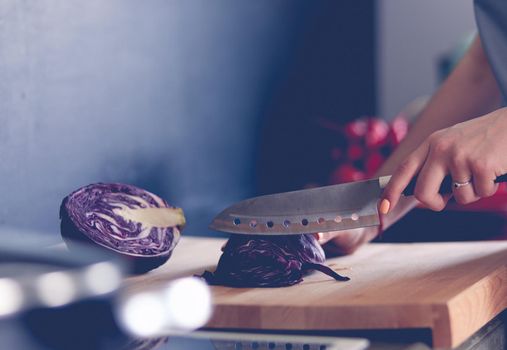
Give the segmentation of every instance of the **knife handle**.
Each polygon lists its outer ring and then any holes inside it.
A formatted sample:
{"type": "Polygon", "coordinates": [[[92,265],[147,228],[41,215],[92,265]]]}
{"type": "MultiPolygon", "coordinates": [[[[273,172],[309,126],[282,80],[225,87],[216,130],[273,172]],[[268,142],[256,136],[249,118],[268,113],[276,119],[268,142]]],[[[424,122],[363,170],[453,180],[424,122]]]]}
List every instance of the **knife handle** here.
{"type": "MultiPolygon", "coordinates": [[[[450,176],[446,176],[442,182],[439,191],[440,194],[451,194],[452,192],[452,182],[453,182],[450,176]]],[[[403,192],[404,196],[409,196],[414,195],[415,188],[417,180],[417,176],[410,181],[410,182],[403,192]]],[[[507,174],[505,174],[498,177],[493,181],[497,183],[507,182],[507,174]]]]}

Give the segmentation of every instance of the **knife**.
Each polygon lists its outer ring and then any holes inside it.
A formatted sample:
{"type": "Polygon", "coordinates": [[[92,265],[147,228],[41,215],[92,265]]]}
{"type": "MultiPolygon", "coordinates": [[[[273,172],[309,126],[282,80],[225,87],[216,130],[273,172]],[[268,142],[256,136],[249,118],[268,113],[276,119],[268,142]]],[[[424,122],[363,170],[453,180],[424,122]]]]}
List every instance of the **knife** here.
{"type": "MultiPolygon", "coordinates": [[[[377,203],[391,176],[383,176],[378,178],[367,180],[275,194],[256,197],[241,201],[225,209],[215,217],[209,226],[211,230],[238,234],[273,235],[303,234],[320,232],[337,231],[379,225],[380,221],[378,212],[377,203]]],[[[452,193],[452,180],[448,175],[442,182],[439,192],[443,194],[452,193]]],[[[417,178],[414,178],[403,192],[406,197],[414,194],[417,178]]],[[[497,178],[495,182],[507,182],[507,173],[497,178]]]]}

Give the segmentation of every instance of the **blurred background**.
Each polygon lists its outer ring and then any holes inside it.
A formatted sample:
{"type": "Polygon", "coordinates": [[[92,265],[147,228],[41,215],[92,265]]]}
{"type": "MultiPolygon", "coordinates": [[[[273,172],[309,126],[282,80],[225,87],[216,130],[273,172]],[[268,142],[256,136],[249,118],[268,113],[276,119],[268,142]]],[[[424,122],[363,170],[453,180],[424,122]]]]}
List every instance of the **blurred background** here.
{"type": "Polygon", "coordinates": [[[58,211],[61,200],[74,189],[95,182],[124,182],[144,187],[185,210],[188,222],[185,235],[208,235],[207,224],[216,213],[233,202],[254,195],[328,184],[335,162],[330,154],[338,138],[332,127],[366,116],[376,116],[388,122],[405,110],[404,116],[416,115],[426,96],[435,90],[475,30],[472,1],[407,0],[351,1],[258,0],[254,1],[213,0],[154,0],[142,3],[134,0],[86,1],[48,0],[34,1],[0,0],[0,219],[0,235],[21,231],[43,232],[48,237],[59,237],[58,211]]]}

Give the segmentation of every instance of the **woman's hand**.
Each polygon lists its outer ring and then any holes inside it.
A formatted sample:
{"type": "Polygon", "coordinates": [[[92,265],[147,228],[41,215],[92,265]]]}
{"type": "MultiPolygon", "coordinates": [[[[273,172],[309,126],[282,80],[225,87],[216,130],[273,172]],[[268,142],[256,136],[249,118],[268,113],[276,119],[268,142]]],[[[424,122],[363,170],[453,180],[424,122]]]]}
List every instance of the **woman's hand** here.
{"type": "MultiPolygon", "coordinates": [[[[355,229],[342,231],[326,232],[317,233],[316,236],[318,240],[324,247],[327,252],[333,255],[342,255],[351,254],[364,244],[374,239],[379,233],[379,227],[366,227],[355,229]]],[[[382,229],[385,230],[396,222],[415,206],[417,202],[415,199],[408,197],[403,197],[400,201],[399,205],[394,209],[390,211],[388,215],[382,215],[382,229]]]]}
{"type": "Polygon", "coordinates": [[[379,227],[366,227],[364,228],[360,228],[343,231],[317,233],[316,236],[320,244],[324,246],[325,250],[333,255],[344,255],[351,254],[364,244],[374,239],[379,234],[379,227]]]}
{"type": "MultiPolygon", "coordinates": [[[[450,175],[454,181],[464,185],[453,188],[453,194],[458,203],[466,204],[493,195],[499,186],[493,182],[497,177],[507,173],[507,108],[503,108],[481,117],[460,123],[433,133],[413,152],[409,154],[393,174],[389,183],[383,192],[380,210],[383,220],[383,229],[386,229],[401,218],[419,202],[432,210],[441,211],[451,196],[437,193],[445,175],[450,175]],[[412,178],[418,176],[414,197],[401,197],[402,193],[412,178]]],[[[325,244],[328,251],[334,254],[350,254],[362,245],[374,239],[380,233],[377,226],[344,231],[321,233],[317,234],[320,243],[325,244]]]]}
{"type": "Polygon", "coordinates": [[[394,173],[389,183],[383,193],[383,198],[390,203],[390,211],[397,206],[401,194],[412,178],[417,175],[417,182],[414,194],[416,199],[421,203],[432,210],[439,211],[444,208],[449,198],[438,193],[441,183],[445,176],[449,174],[455,182],[464,184],[458,187],[453,186],[453,195],[458,203],[467,204],[492,195],[496,192],[498,185],[494,183],[495,178],[507,172],[507,108],[502,108],[479,118],[473,119],[433,133],[413,152],[405,159],[394,173]]]}
{"type": "MultiPolygon", "coordinates": [[[[389,212],[384,217],[384,229],[394,222],[415,206],[416,200],[412,197],[400,197],[401,193],[412,177],[419,172],[416,195],[419,200],[431,208],[439,210],[445,206],[446,198],[437,193],[440,184],[445,175],[450,173],[454,180],[460,182],[472,179],[472,183],[455,189],[454,194],[459,202],[467,203],[494,193],[496,186],[492,183],[495,177],[507,172],[507,111],[502,109],[489,113],[500,106],[501,96],[499,88],[481,44],[480,38],[477,36],[470,48],[457,66],[431,99],[401,144],[383,165],[377,175],[395,174],[384,193],[385,202],[379,207],[389,212]],[[485,115],[483,118],[472,119],[479,115],[485,115]]],[[[350,253],[363,243],[375,237],[379,230],[375,228],[364,228],[357,231],[349,231],[326,233],[320,241],[332,240],[326,247],[335,243],[337,253],[350,253]]]]}

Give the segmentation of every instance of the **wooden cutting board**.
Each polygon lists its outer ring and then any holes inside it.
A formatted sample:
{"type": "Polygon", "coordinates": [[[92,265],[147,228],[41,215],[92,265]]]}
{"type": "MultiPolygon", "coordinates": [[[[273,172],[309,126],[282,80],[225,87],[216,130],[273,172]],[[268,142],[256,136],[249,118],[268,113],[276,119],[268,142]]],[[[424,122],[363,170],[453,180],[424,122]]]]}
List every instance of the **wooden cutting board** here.
{"type": "MultiPolygon", "coordinates": [[[[207,326],[213,328],[288,330],[388,329],[407,328],[432,328],[434,346],[440,348],[457,346],[490,320],[507,307],[507,242],[491,242],[391,244],[369,244],[351,256],[329,259],[327,263],[338,272],[351,278],[349,282],[338,282],[323,274],[316,272],[306,277],[303,283],[291,287],[260,289],[213,286],[214,315],[207,326]]],[[[214,270],[221,253],[220,248],[226,240],[203,238],[183,238],[168,263],[146,275],[130,278],[126,283],[128,288],[135,289],[156,285],[178,277],[200,274],[205,270],[214,270]]]]}

